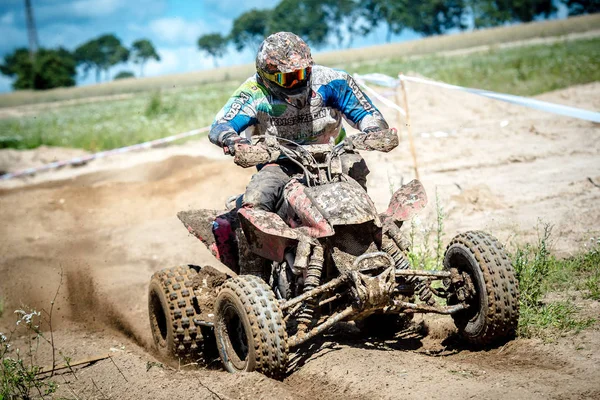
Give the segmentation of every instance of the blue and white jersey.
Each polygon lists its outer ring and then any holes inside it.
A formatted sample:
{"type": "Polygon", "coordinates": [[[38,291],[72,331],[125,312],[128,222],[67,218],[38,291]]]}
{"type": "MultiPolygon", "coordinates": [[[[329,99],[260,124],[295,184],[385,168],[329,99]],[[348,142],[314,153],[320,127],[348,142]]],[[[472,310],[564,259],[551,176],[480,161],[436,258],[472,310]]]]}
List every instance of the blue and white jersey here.
{"type": "Polygon", "coordinates": [[[387,129],[388,125],[379,111],[350,75],[344,71],[333,69],[315,64],[312,69],[310,99],[304,107],[298,108],[271,94],[265,86],[261,84],[257,74],[246,80],[235,92],[215,118],[209,136],[212,143],[219,144],[222,133],[233,130],[240,134],[245,131],[248,138],[254,135],[272,135],[289,139],[301,144],[319,144],[328,143],[332,137],[336,140],[341,140],[342,116],[354,128],[363,131],[369,128],[387,129]]]}

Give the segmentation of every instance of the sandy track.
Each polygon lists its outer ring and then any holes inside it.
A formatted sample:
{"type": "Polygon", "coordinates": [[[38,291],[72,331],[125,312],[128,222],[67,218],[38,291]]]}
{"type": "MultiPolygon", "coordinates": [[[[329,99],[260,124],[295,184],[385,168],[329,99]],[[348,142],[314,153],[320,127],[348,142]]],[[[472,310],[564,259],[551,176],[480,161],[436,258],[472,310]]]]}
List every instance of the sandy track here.
{"type": "MultiPolygon", "coordinates": [[[[55,321],[57,346],[74,360],[111,351],[124,379],[109,360],[78,371],[78,381],[68,374],[58,378],[62,394],[72,397],[71,389],[81,398],[184,398],[410,398],[592,398],[600,396],[600,341],[597,329],[551,344],[519,339],[500,349],[477,353],[460,347],[447,320],[431,318],[386,343],[366,343],[349,325],[299,351],[288,379],[279,383],[256,374],[234,376],[221,372],[217,362],[206,369],[182,371],[146,366],[156,360],[146,346],[149,340],[146,300],[147,284],[152,273],[161,268],[189,262],[201,264],[213,261],[211,255],[180,225],[175,212],[188,208],[221,207],[226,196],[243,191],[252,171],[239,169],[204,140],[95,162],[85,166],[44,174],[26,180],[3,183],[0,190],[0,293],[9,311],[23,304],[47,308],[64,272],[55,321]]],[[[447,215],[445,222],[446,243],[457,230],[486,229],[507,243],[535,238],[537,220],[554,224],[555,249],[564,255],[577,250],[585,242],[600,233],[600,190],[587,179],[600,184],[600,129],[592,124],[453,92],[433,92],[426,86],[410,85],[409,94],[421,176],[430,196],[430,205],[421,216],[425,226],[434,222],[434,201],[436,190],[447,215]]],[[[369,189],[380,210],[386,206],[391,188],[412,179],[412,165],[404,128],[401,147],[389,154],[364,154],[370,167],[369,189]]],[[[600,84],[596,83],[539,96],[547,100],[594,110],[600,109],[600,84]]],[[[24,153],[2,152],[0,157],[16,168],[19,162],[33,163],[53,157],[53,148],[24,153]]],[[[50,353],[45,345],[40,351],[40,363],[48,365],[50,353]]],[[[8,313],[0,322],[0,331],[8,329],[13,316],[8,313]]],[[[597,302],[588,304],[592,314],[600,314],[597,302]]],[[[384,108],[383,113],[393,122],[395,114],[384,108]]]]}

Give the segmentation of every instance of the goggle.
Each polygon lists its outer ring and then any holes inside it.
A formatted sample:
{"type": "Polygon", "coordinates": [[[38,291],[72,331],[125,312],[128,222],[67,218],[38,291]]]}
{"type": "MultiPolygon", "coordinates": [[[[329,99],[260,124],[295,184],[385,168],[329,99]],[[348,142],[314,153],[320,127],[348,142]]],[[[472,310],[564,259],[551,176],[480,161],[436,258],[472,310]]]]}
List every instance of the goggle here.
{"type": "Polygon", "coordinates": [[[290,89],[307,80],[310,76],[312,67],[309,66],[303,69],[296,70],[288,73],[278,72],[271,74],[263,71],[264,76],[272,82],[282,87],[290,89]]]}

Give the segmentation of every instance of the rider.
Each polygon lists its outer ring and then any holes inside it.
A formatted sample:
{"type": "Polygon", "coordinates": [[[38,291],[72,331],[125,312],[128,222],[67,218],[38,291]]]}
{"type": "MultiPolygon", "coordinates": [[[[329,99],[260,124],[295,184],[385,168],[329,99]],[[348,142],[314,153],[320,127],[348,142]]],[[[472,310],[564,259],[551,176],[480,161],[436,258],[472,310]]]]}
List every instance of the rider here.
{"type": "MultiPolygon", "coordinates": [[[[383,151],[388,151],[397,145],[397,135],[395,129],[390,129],[380,112],[360,89],[352,77],[346,72],[314,64],[309,47],[301,38],[291,32],[278,32],[267,37],[260,46],[256,58],[256,74],[247,79],[235,92],[215,118],[209,136],[211,142],[222,147],[226,154],[235,155],[235,145],[241,143],[249,144],[252,135],[272,135],[285,138],[300,144],[324,144],[333,140],[337,143],[345,139],[345,131],[342,125],[342,116],[354,127],[363,133],[354,136],[352,141],[361,149],[369,148],[368,144],[382,140],[393,145],[383,151]],[[245,130],[245,137],[240,136],[245,130]]],[[[296,168],[283,160],[263,166],[252,178],[243,197],[243,205],[277,213],[281,206],[283,189],[296,168]]],[[[346,139],[348,151],[342,155],[342,169],[366,189],[366,175],[370,172],[361,156],[351,150],[350,140],[346,139]]]]}

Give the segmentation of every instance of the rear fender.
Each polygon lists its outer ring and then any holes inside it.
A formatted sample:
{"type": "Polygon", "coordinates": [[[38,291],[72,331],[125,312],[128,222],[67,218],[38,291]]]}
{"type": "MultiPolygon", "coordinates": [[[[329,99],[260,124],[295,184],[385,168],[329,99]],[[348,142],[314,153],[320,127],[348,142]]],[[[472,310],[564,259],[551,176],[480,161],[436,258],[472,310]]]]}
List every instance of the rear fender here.
{"type": "Polygon", "coordinates": [[[237,271],[237,243],[235,234],[235,230],[238,225],[236,214],[234,211],[227,212],[212,210],[190,210],[178,212],[177,216],[192,235],[196,237],[205,244],[215,257],[232,270],[237,271]]]}
{"type": "Polygon", "coordinates": [[[275,213],[252,208],[247,208],[243,207],[238,212],[239,220],[245,235],[251,251],[264,258],[274,261],[281,262],[283,261],[286,248],[297,245],[300,236],[291,228],[275,213]]]}
{"type": "Polygon", "coordinates": [[[396,221],[400,222],[409,220],[426,206],[428,201],[425,190],[419,180],[411,180],[408,184],[404,185],[393,194],[388,208],[383,214],[385,221],[396,221]]]}

